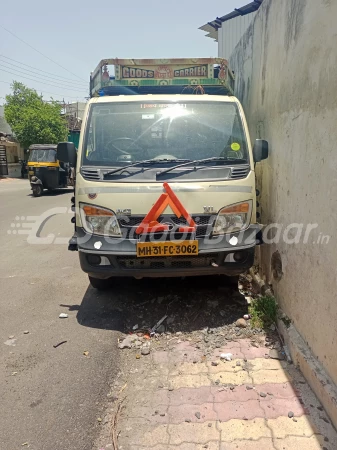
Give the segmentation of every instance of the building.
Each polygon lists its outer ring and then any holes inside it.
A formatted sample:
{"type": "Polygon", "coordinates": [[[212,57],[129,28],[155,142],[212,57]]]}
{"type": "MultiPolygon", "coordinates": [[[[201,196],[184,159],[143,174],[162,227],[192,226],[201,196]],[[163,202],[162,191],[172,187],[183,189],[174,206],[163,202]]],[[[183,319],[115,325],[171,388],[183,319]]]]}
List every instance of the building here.
{"type": "Polygon", "coordinates": [[[263,1],[264,0],[255,0],[242,7],[236,8],[233,12],[221,17],[217,17],[212,21],[207,23],[199,28],[207,33],[206,36],[218,42],[218,56],[229,60],[236,46],[239,42],[253,20],[263,1]]]}
{"type": "Polygon", "coordinates": [[[13,136],[11,129],[9,125],[6,121],[4,117],[4,107],[0,105],[0,176],[21,177],[21,167],[20,160],[24,160],[24,150],[16,140],[13,136]]]}
{"type": "Polygon", "coordinates": [[[79,141],[79,137],[85,110],[86,103],[82,102],[75,102],[73,103],[69,103],[64,105],[63,112],[67,121],[68,125],[69,132],[68,139],[69,141],[74,143],[76,147],[78,147],[79,141]]]}

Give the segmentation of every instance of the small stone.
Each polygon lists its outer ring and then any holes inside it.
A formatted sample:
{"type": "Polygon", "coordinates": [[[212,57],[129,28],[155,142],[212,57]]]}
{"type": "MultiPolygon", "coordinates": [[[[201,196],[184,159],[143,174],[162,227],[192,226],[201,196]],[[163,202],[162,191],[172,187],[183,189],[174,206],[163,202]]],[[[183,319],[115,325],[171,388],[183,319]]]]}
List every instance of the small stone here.
{"type": "Polygon", "coordinates": [[[293,418],[293,422],[297,422],[297,419],[295,418],[293,418]]]}
{"type": "Polygon", "coordinates": [[[267,392],[267,395],[272,396],[273,396],[273,394],[269,392],[267,392]]]}
{"type": "Polygon", "coordinates": [[[294,416],[294,414],[291,410],[289,413],[288,411],[288,416],[289,418],[293,418],[294,416]]]}
{"type": "Polygon", "coordinates": [[[240,319],[237,320],[235,324],[237,327],[241,328],[245,328],[247,327],[247,323],[245,319],[240,318],[240,319]]]}
{"type": "Polygon", "coordinates": [[[182,332],[178,331],[180,332],[176,332],[176,336],[181,336],[182,334],[182,332]]]}
{"type": "Polygon", "coordinates": [[[191,423],[191,419],[185,419],[185,422],[190,423],[191,423]]]}
{"type": "Polygon", "coordinates": [[[326,442],[330,442],[329,441],[328,437],[324,437],[324,441],[326,442]]]}
{"type": "Polygon", "coordinates": [[[208,427],[212,427],[212,424],[210,423],[209,422],[208,427]]]}
{"type": "Polygon", "coordinates": [[[68,314],[62,313],[59,315],[59,318],[68,318],[68,314]]]}
{"type": "Polygon", "coordinates": [[[220,380],[219,379],[215,381],[215,384],[218,385],[220,384],[220,380]]]}
{"type": "Polygon", "coordinates": [[[144,347],[141,349],[141,353],[144,357],[145,356],[150,354],[150,347],[144,347]]]}
{"type": "Polygon", "coordinates": [[[231,386],[230,389],[232,391],[234,391],[235,387],[236,386],[231,386]]]}
{"type": "Polygon", "coordinates": [[[102,422],[102,418],[98,417],[100,418],[97,418],[98,423],[99,422],[102,422]]]}
{"type": "Polygon", "coordinates": [[[124,349],[126,348],[131,349],[132,347],[133,342],[138,339],[133,335],[129,335],[125,337],[122,342],[119,343],[118,346],[120,349],[124,349]]]}
{"type": "Polygon", "coordinates": [[[214,361],[210,364],[213,366],[218,366],[218,362],[214,362],[214,361]]]}
{"type": "Polygon", "coordinates": [[[139,327],[139,325],[137,324],[135,325],[134,325],[132,329],[134,330],[132,331],[136,331],[139,327]]]}
{"type": "Polygon", "coordinates": [[[241,366],[241,362],[239,361],[237,361],[236,364],[236,366],[241,366]]]}
{"type": "Polygon", "coordinates": [[[169,387],[168,391],[169,390],[171,392],[174,390],[173,387],[169,387]]]}
{"type": "Polygon", "coordinates": [[[163,417],[167,414],[164,413],[160,413],[160,416],[163,417]]]}
{"type": "Polygon", "coordinates": [[[264,398],[267,397],[267,394],[263,393],[265,392],[260,392],[259,396],[260,394],[260,397],[264,398]]]}
{"type": "Polygon", "coordinates": [[[251,345],[256,348],[259,348],[259,345],[255,342],[251,342],[251,345]]]}
{"type": "Polygon", "coordinates": [[[22,333],[25,334],[29,334],[29,332],[30,331],[26,330],[22,333]]]}
{"type": "Polygon", "coordinates": [[[199,418],[200,420],[201,416],[200,412],[196,412],[195,415],[198,420],[199,418]]]}
{"type": "Polygon", "coordinates": [[[322,412],[324,411],[322,410],[324,410],[322,406],[318,406],[317,409],[322,412]]]}
{"type": "Polygon", "coordinates": [[[157,409],[154,414],[157,415],[159,414],[159,411],[157,409]]]}
{"type": "Polygon", "coordinates": [[[231,361],[232,360],[232,356],[234,356],[230,353],[222,353],[220,356],[220,358],[227,361],[231,361]]]}
{"type": "Polygon", "coordinates": [[[248,390],[253,390],[254,389],[253,386],[249,385],[247,385],[246,388],[248,390]]]}
{"type": "Polygon", "coordinates": [[[159,384],[158,387],[160,389],[162,389],[164,387],[163,384],[159,384]]]}
{"type": "Polygon", "coordinates": [[[248,314],[246,314],[242,317],[246,320],[248,320],[252,317],[248,314]]]}
{"type": "Polygon", "coordinates": [[[276,329],[275,323],[274,325],[273,323],[270,327],[271,332],[272,331],[275,331],[276,329]]]}
{"type": "Polygon", "coordinates": [[[136,355],[136,359],[140,359],[141,357],[141,355],[137,354],[136,355]]]}
{"type": "Polygon", "coordinates": [[[283,358],[281,354],[275,349],[271,349],[269,352],[269,358],[279,360],[283,360],[283,358]]]}
{"type": "Polygon", "coordinates": [[[14,339],[15,336],[13,335],[11,335],[7,338],[12,339],[14,339]]]}

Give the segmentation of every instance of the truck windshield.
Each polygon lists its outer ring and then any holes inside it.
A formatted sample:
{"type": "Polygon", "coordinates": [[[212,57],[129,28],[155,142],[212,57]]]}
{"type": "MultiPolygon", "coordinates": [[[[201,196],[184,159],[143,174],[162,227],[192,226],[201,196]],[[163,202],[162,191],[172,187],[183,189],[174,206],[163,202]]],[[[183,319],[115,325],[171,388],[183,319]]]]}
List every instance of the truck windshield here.
{"type": "Polygon", "coordinates": [[[90,114],[84,142],[83,165],[98,166],[110,166],[119,167],[138,161],[153,159],[164,161],[205,159],[205,158],[220,157],[230,160],[248,161],[247,144],[238,108],[235,102],[203,102],[192,101],[181,103],[176,102],[150,103],[131,102],[127,103],[113,103],[95,104],[91,106],[90,114]]]}
{"type": "Polygon", "coordinates": [[[35,162],[55,162],[56,160],[56,151],[53,149],[34,149],[29,151],[29,157],[28,161],[35,162]]]}

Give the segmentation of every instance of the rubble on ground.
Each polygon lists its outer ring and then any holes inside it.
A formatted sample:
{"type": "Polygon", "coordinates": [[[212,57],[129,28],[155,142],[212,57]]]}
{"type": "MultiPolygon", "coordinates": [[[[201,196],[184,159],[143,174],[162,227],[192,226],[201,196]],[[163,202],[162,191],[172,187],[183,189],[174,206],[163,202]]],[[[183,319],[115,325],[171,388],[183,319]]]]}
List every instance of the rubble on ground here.
{"type": "Polygon", "coordinates": [[[267,330],[253,327],[248,312],[248,306],[245,296],[252,295],[249,277],[240,279],[239,290],[234,286],[221,284],[217,286],[205,285],[199,288],[184,290],[184,284],[179,291],[170,290],[167,285],[148,299],[144,299],[142,292],[138,292],[140,302],[135,299],[130,304],[130,309],[124,323],[124,335],[119,340],[118,345],[120,349],[131,349],[140,350],[141,355],[145,355],[143,348],[146,342],[151,341],[151,347],[155,350],[170,350],[177,344],[188,341],[206,355],[210,354],[214,349],[221,348],[225,342],[235,341],[239,339],[250,339],[253,347],[267,346],[271,358],[283,359],[276,327],[272,327],[267,330]]]}

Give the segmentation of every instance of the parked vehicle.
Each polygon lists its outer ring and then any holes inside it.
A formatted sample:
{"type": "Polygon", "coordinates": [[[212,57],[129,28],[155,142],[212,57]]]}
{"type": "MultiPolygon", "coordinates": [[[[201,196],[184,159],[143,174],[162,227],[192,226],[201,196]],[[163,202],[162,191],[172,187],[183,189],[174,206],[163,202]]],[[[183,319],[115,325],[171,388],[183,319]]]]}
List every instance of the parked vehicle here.
{"type": "Polygon", "coordinates": [[[242,104],[233,96],[234,78],[224,59],[204,59],[142,60],[103,60],[92,74],[90,81],[92,97],[87,106],[77,154],[73,143],[61,143],[58,147],[58,158],[76,166],[76,189],[72,201],[76,211],[74,219],[75,233],[69,244],[69,250],[78,250],[82,269],[87,272],[92,285],[100,290],[107,287],[113,277],[174,277],[217,274],[235,276],[252,266],[260,228],[256,218],[255,164],[268,156],[268,142],[258,139],[252,147],[242,104]],[[108,65],[114,65],[115,77],[109,77],[108,65]]]}
{"type": "Polygon", "coordinates": [[[72,171],[69,162],[65,162],[57,160],[57,146],[53,144],[34,144],[29,147],[28,170],[28,174],[33,196],[37,197],[42,195],[44,189],[51,191],[58,188],[66,188],[73,183],[72,171]]]}

